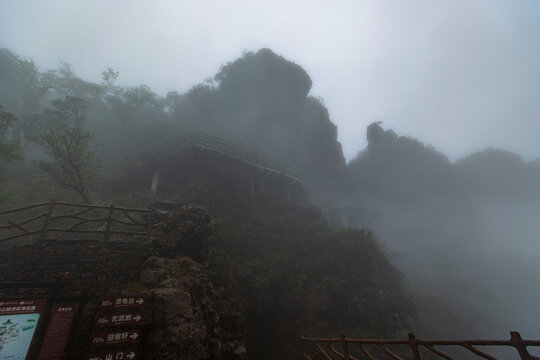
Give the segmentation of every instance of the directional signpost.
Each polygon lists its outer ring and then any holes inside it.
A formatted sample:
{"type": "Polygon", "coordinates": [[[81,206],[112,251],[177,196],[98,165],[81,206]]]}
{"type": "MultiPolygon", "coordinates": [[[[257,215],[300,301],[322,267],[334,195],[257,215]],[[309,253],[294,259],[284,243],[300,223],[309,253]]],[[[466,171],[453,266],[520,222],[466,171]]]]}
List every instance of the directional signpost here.
{"type": "Polygon", "coordinates": [[[148,299],[144,296],[130,296],[122,297],[111,297],[103,298],[100,303],[100,309],[118,309],[127,308],[140,307],[148,303],[148,299]]]}
{"type": "Polygon", "coordinates": [[[150,316],[144,313],[137,311],[130,312],[126,312],[106,314],[99,314],[96,320],[95,327],[105,327],[126,326],[130,326],[148,324],[150,323],[150,316]]]}
{"type": "Polygon", "coordinates": [[[92,334],[90,346],[91,348],[91,354],[87,355],[86,360],[136,360],[142,357],[140,349],[136,346],[140,345],[143,334],[143,326],[152,323],[152,310],[150,306],[150,299],[146,296],[118,296],[102,298],[99,304],[99,310],[96,316],[94,327],[97,330],[92,334]]]}
{"type": "Polygon", "coordinates": [[[137,343],[141,340],[141,329],[133,329],[135,330],[123,331],[116,331],[97,333],[93,333],[91,341],[91,346],[104,346],[124,344],[137,343]]]}
{"type": "Polygon", "coordinates": [[[86,360],[137,360],[142,358],[138,349],[134,348],[135,349],[128,349],[112,350],[98,353],[94,353],[90,354],[86,357],[86,360]]]}

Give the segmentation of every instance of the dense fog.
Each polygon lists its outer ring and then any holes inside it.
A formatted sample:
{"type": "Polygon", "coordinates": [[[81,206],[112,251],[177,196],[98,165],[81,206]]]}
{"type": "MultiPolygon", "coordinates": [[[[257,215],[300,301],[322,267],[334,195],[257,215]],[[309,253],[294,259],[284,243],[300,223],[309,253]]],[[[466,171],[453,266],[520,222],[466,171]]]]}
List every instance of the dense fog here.
{"type": "Polygon", "coordinates": [[[329,108],[347,159],[351,160],[366,144],[363,134],[366,127],[374,121],[384,121],[387,127],[437,147],[453,160],[490,146],[501,147],[520,154],[528,161],[536,159],[540,150],[535,135],[540,129],[535,116],[539,110],[535,95],[539,78],[540,44],[537,40],[540,24],[537,19],[540,4],[532,0],[518,2],[478,0],[473,3],[465,0],[442,3],[423,0],[398,4],[392,1],[344,1],[336,4],[323,1],[266,1],[247,4],[240,0],[207,3],[165,0],[152,3],[138,0],[127,5],[122,2],[96,1],[81,4],[68,1],[49,3],[29,0],[17,1],[3,0],[0,5],[0,47],[6,47],[25,57],[33,58],[43,71],[57,67],[60,61],[69,63],[80,77],[95,82],[101,82],[101,72],[109,67],[122,71],[118,81],[123,86],[149,85],[161,97],[173,89],[182,93],[216,72],[221,65],[240,56],[245,51],[269,48],[302,66],[314,79],[312,95],[322,97],[329,108]]]}
{"type": "MultiPolygon", "coordinates": [[[[2,209],[49,198],[50,192],[18,192],[35,167],[47,171],[47,128],[72,127],[87,137],[89,168],[109,170],[119,161],[169,139],[195,131],[213,135],[273,159],[306,187],[308,203],[319,207],[332,226],[371,229],[396,267],[405,275],[405,284],[418,310],[415,332],[426,338],[507,338],[510,330],[520,331],[524,338],[540,339],[539,316],[540,289],[537,276],[540,271],[540,104],[536,99],[539,89],[540,23],[535,20],[540,8],[537,2],[456,2],[440,4],[418,1],[405,5],[381,1],[330,5],[317,2],[244,6],[234,1],[230,7],[214,2],[220,16],[196,3],[159,2],[155,5],[136,2],[131,6],[101,2],[81,4],[0,1],[0,83],[2,171],[2,209]]],[[[67,188],[72,196],[90,203],[99,191],[79,184],[67,188]]]]}
{"type": "Polygon", "coordinates": [[[363,185],[359,187],[366,205],[378,210],[379,216],[374,225],[380,237],[386,240],[390,249],[396,251],[395,260],[407,275],[411,287],[424,298],[418,297],[419,308],[427,308],[425,320],[438,325],[441,321],[448,326],[428,326],[430,334],[444,336],[502,336],[510,328],[520,329],[531,338],[538,336],[533,304],[539,296],[534,284],[538,266],[538,252],[535,245],[538,239],[539,190],[537,162],[525,163],[518,155],[502,150],[488,149],[470,155],[451,164],[443,155],[410,138],[396,136],[391,130],[384,130],[377,124],[372,124],[368,130],[369,147],[349,164],[363,185]]]}

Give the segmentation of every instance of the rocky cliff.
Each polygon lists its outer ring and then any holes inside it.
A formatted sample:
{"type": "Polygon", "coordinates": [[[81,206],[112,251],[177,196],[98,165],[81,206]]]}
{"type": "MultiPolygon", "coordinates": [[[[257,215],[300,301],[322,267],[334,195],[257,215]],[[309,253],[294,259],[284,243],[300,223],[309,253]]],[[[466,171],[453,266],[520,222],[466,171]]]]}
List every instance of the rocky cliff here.
{"type": "MultiPolygon", "coordinates": [[[[237,306],[222,286],[215,287],[210,279],[207,265],[204,261],[208,249],[197,244],[209,244],[213,235],[213,222],[206,212],[196,207],[184,207],[175,213],[175,228],[165,225],[161,237],[152,242],[142,239],[111,240],[107,242],[95,240],[78,240],[71,238],[41,239],[34,244],[15,247],[1,253],[0,281],[15,281],[56,282],[61,287],[57,296],[63,297],[68,296],[84,299],[84,307],[80,321],[67,349],[67,359],[82,359],[89,350],[89,342],[100,299],[107,296],[139,294],[148,296],[153,302],[152,320],[144,341],[147,359],[248,359],[244,337],[244,319],[237,306]],[[188,254],[202,262],[194,261],[188,254]]],[[[43,297],[48,295],[44,289],[34,285],[26,289],[22,283],[20,288],[1,290],[0,298],[43,297]]]]}
{"type": "MultiPolygon", "coordinates": [[[[403,336],[414,323],[414,309],[402,286],[402,279],[370,233],[354,230],[334,231],[325,224],[318,209],[290,203],[280,198],[262,198],[230,208],[227,214],[221,213],[214,218],[202,207],[156,202],[153,213],[154,223],[162,222],[152,241],[134,238],[110,240],[40,239],[33,244],[16,247],[1,253],[0,281],[56,281],[61,286],[59,296],[85,297],[83,312],[67,351],[70,359],[81,359],[89,350],[89,343],[100,301],[103,297],[119,295],[146,295],[153,303],[152,319],[144,339],[145,359],[239,359],[262,359],[295,358],[299,352],[297,340],[300,335],[327,336],[343,333],[353,336],[386,337],[403,336]]],[[[47,294],[33,284],[33,288],[0,291],[0,297],[43,297],[47,294]]]]}

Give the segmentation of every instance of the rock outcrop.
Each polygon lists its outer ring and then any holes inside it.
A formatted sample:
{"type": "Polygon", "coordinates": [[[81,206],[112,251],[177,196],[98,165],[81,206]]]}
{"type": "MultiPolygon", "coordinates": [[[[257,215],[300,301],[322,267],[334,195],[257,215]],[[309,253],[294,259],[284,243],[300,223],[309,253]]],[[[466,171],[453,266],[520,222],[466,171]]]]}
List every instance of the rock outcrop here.
{"type": "Polygon", "coordinates": [[[204,267],[200,264],[187,257],[180,257],[176,259],[170,259],[158,257],[151,257],[143,264],[139,279],[154,299],[154,322],[148,341],[148,360],[160,360],[247,359],[247,351],[243,343],[242,334],[243,319],[241,314],[237,311],[230,312],[234,306],[227,298],[223,289],[215,289],[208,277],[204,267]],[[239,320],[230,323],[231,315],[239,320]]]}
{"type": "Polygon", "coordinates": [[[348,169],[353,178],[360,197],[372,202],[387,201],[398,203],[409,203],[420,200],[426,196],[439,193],[444,193],[452,183],[453,176],[451,163],[443,154],[413,138],[397,135],[393,130],[384,130],[378,122],[370,125],[367,130],[368,147],[349,163],[348,169]]]}
{"type": "Polygon", "coordinates": [[[277,160],[291,170],[292,175],[297,176],[313,195],[310,200],[318,206],[327,206],[337,192],[333,189],[343,186],[338,177],[345,171],[346,165],[341,146],[337,139],[337,128],[331,121],[328,111],[320,99],[309,96],[312,81],[306,72],[298,65],[267,49],[262,49],[254,53],[249,52],[239,59],[224,66],[216,76],[217,86],[198,85],[176,102],[174,111],[179,121],[188,125],[189,128],[215,135],[277,160]]]}
{"type": "MultiPolygon", "coordinates": [[[[187,359],[244,360],[248,358],[244,338],[244,318],[237,303],[223,287],[214,287],[204,260],[208,258],[207,247],[211,242],[214,231],[212,217],[200,207],[183,206],[170,213],[162,212],[164,219],[162,236],[153,241],[138,239],[101,241],[97,240],[79,240],[71,238],[38,240],[35,244],[20,246],[0,253],[0,281],[58,282],[60,289],[59,296],[81,297],[84,307],[80,320],[66,353],[68,359],[83,359],[90,350],[89,342],[101,298],[116,295],[147,295],[153,302],[152,323],[145,333],[144,346],[146,350],[145,360],[187,359]],[[200,259],[200,263],[190,257],[200,259]]],[[[48,295],[46,290],[38,286],[26,287],[21,282],[21,288],[0,289],[0,298],[40,298],[48,295]]]]}

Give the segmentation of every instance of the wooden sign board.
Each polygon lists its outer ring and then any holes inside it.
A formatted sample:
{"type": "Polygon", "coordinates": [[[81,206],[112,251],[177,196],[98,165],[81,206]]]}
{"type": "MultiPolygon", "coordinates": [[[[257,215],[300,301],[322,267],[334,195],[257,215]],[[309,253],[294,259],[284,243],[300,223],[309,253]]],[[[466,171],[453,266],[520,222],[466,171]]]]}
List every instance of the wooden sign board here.
{"type": "Polygon", "coordinates": [[[118,350],[112,350],[105,352],[97,353],[93,353],[86,356],[85,360],[137,360],[142,359],[139,349],[122,349],[118,350]]]}
{"type": "Polygon", "coordinates": [[[97,347],[114,345],[131,344],[137,343],[141,340],[142,329],[131,329],[129,330],[112,331],[106,332],[96,333],[92,334],[91,341],[91,347],[97,347]]]}
{"type": "Polygon", "coordinates": [[[42,345],[37,360],[61,359],[69,336],[73,320],[78,308],[78,304],[65,304],[63,305],[56,305],[51,309],[50,318],[42,345]]]}
{"type": "Polygon", "coordinates": [[[10,315],[27,314],[36,313],[41,314],[45,307],[46,299],[21,299],[19,300],[0,300],[0,315],[10,315]]]}
{"type": "Polygon", "coordinates": [[[118,309],[129,308],[140,307],[149,303],[148,297],[144,296],[117,296],[115,297],[111,297],[103,298],[100,303],[99,307],[103,310],[104,309],[118,309]]]}
{"type": "Polygon", "coordinates": [[[145,325],[151,323],[151,315],[147,313],[139,311],[132,311],[130,312],[123,312],[107,314],[98,314],[96,317],[95,327],[109,327],[124,326],[145,325]]]}

